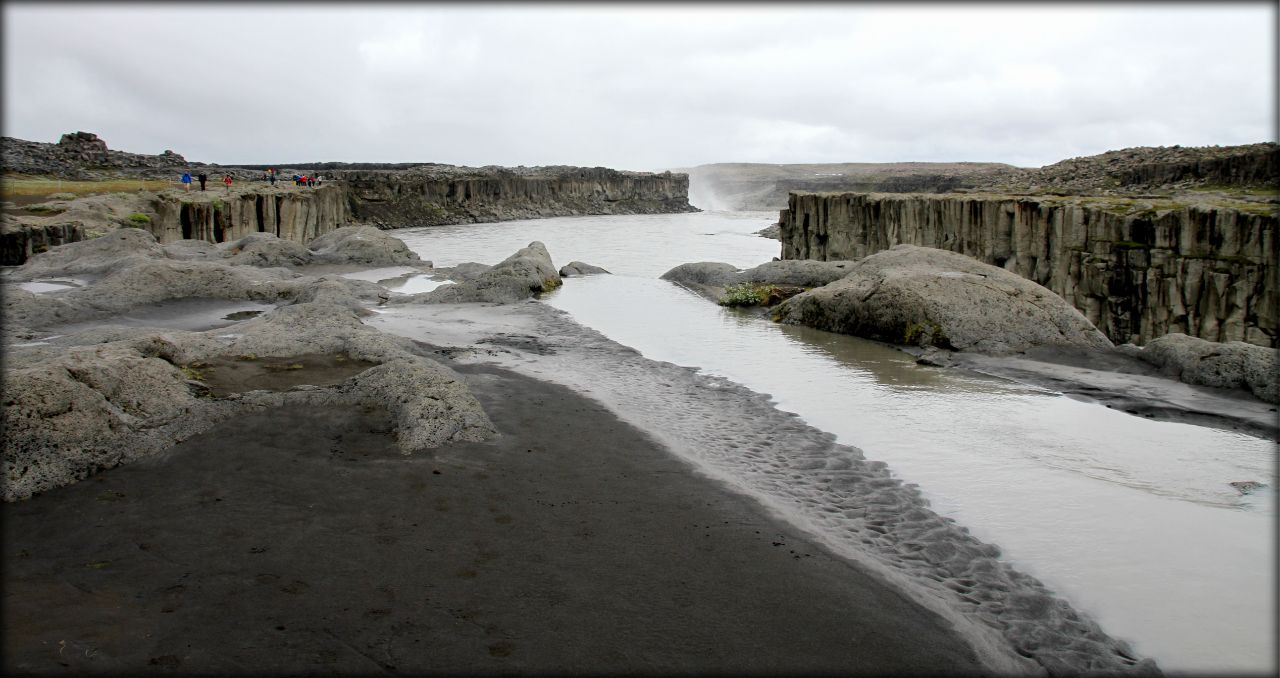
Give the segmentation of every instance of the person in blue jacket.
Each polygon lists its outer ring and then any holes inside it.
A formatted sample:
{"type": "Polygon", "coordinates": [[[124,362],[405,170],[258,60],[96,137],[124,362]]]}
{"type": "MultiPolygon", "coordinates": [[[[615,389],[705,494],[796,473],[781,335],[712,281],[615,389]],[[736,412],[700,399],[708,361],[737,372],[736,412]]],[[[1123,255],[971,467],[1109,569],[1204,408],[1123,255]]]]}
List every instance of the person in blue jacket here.
{"type": "Polygon", "coordinates": [[[190,172],[185,172],[182,176],[181,181],[184,186],[184,190],[189,191],[191,187],[192,181],[192,177],[190,172]]]}

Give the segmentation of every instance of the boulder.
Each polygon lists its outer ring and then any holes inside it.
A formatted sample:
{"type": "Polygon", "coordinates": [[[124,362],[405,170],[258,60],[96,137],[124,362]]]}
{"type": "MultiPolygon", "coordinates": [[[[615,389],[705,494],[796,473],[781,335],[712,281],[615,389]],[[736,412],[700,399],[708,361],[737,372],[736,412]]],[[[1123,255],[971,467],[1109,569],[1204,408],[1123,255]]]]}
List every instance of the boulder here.
{"type": "Polygon", "coordinates": [[[315,262],[341,264],[403,265],[419,262],[420,258],[401,241],[374,227],[368,226],[347,226],[335,230],[319,237],[308,243],[308,247],[313,253],[315,262]]]}
{"type": "Polygon", "coordinates": [[[293,241],[281,239],[273,234],[263,232],[250,234],[238,240],[220,245],[219,249],[231,264],[265,267],[299,266],[311,263],[314,255],[307,247],[293,241]]]}
{"type": "Polygon", "coordinates": [[[447,274],[448,279],[457,282],[472,281],[476,279],[482,274],[491,269],[491,265],[474,262],[463,262],[451,268],[447,274]]]}
{"type": "Polygon", "coordinates": [[[560,277],[567,277],[600,274],[610,274],[610,272],[600,267],[595,266],[579,261],[573,261],[560,268],[559,273],[560,277]]]}
{"type": "Polygon", "coordinates": [[[752,268],[732,274],[728,279],[730,284],[780,285],[802,287],[816,287],[826,285],[847,275],[852,269],[853,261],[780,260],[765,263],[752,268]]]}
{"type": "Polygon", "coordinates": [[[810,288],[827,284],[844,276],[849,272],[852,262],[842,261],[788,260],[784,261],[774,260],[746,270],[739,270],[729,264],[714,262],[699,262],[680,265],[663,274],[662,279],[675,282],[723,305],[741,306],[772,305],[810,288]]]}
{"type": "Polygon", "coordinates": [[[388,303],[463,303],[474,302],[513,303],[556,288],[563,283],[544,245],[540,242],[535,241],[482,273],[473,280],[440,287],[426,293],[393,298],[388,303]]]}
{"type": "Polygon", "coordinates": [[[669,281],[684,284],[706,286],[724,287],[731,283],[733,274],[738,271],[737,267],[730,264],[719,262],[694,262],[678,265],[665,273],[659,278],[669,281]]]}
{"type": "Polygon", "coordinates": [[[1111,342],[1077,310],[1047,289],[1007,271],[949,251],[900,244],[855,262],[846,277],[794,297],[778,306],[773,317],[783,322],[804,325],[896,344],[930,346],[952,350],[991,353],[1019,352],[1039,345],[1072,346],[1089,349],[1111,348],[1111,342]]]}
{"type": "Polygon", "coordinates": [[[1238,341],[1218,343],[1174,332],[1152,340],[1135,355],[1159,368],[1162,373],[1177,378],[1186,383],[1213,387],[1246,389],[1265,402],[1280,403],[1280,378],[1277,374],[1277,350],[1238,341]]]}

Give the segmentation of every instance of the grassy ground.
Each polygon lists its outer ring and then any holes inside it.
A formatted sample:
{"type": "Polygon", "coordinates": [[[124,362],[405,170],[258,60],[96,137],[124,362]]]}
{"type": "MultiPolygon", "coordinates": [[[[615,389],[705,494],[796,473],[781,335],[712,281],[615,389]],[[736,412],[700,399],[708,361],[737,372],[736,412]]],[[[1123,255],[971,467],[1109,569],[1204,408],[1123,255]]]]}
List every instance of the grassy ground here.
{"type": "Polygon", "coordinates": [[[84,195],[119,192],[130,192],[142,190],[156,191],[177,186],[177,181],[157,180],[129,180],[121,179],[101,181],[72,181],[12,175],[0,176],[0,195],[5,200],[20,205],[33,204],[46,201],[53,195],[59,193],[67,193],[79,196],[84,195]]]}

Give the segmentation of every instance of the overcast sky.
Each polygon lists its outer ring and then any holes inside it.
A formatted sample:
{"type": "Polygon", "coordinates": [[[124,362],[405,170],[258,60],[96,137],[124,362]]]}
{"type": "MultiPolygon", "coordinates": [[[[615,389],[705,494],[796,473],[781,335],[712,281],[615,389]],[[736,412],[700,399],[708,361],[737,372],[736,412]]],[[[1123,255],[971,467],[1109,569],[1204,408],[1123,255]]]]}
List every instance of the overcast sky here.
{"type": "Polygon", "coordinates": [[[146,153],[174,150],[192,160],[226,164],[316,161],[435,162],[468,165],[577,165],[652,170],[721,162],[995,161],[1030,167],[1131,146],[1240,144],[1276,140],[1275,2],[1236,4],[947,4],[683,5],[221,4],[4,4],[4,135],[53,143],[66,131],[95,131],[114,149],[146,153]]]}

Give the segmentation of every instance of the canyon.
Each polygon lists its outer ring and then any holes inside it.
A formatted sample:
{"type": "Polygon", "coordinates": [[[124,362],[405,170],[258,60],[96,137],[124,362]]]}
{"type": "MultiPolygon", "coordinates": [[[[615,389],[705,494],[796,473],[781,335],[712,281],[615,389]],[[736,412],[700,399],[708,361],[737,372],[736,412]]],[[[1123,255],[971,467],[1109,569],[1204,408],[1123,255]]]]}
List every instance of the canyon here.
{"type": "Polygon", "coordinates": [[[1141,343],[1174,331],[1215,342],[1240,341],[1275,348],[1277,329],[1277,216],[1275,203],[1225,199],[1212,194],[1201,197],[1147,197],[956,194],[793,193],[779,217],[783,259],[855,260],[903,243],[953,251],[1005,269],[1048,288],[1071,303],[1115,343],[1141,343]]]}
{"type": "Polygon", "coordinates": [[[189,238],[221,243],[255,233],[269,233],[301,244],[346,225],[363,224],[385,229],[562,216],[697,212],[688,202],[689,176],[672,172],[652,173],[566,166],[508,168],[492,166],[476,168],[437,164],[328,163],[279,167],[276,185],[265,182],[263,166],[233,167],[189,163],[173,152],[151,156],[107,150],[106,143],[89,132],[66,134],[57,145],[4,138],[5,169],[59,180],[158,179],[173,181],[175,187],[157,191],[137,190],[87,198],[55,192],[39,205],[6,204],[0,231],[0,265],[20,265],[29,257],[52,246],[99,235],[114,228],[134,226],[149,231],[161,244],[189,238]],[[211,183],[208,191],[178,190],[177,180],[183,170],[208,173],[211,183]],[[316,187],[293,186],[291,175],[322,173],[323,181],[316,187]],[[225,173],[233,176],[233,187],[224,190],[220,180],[225,173]]]}

